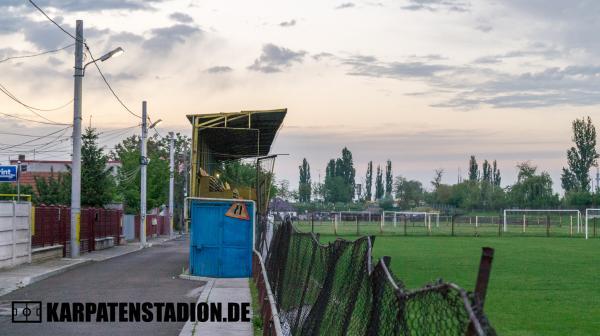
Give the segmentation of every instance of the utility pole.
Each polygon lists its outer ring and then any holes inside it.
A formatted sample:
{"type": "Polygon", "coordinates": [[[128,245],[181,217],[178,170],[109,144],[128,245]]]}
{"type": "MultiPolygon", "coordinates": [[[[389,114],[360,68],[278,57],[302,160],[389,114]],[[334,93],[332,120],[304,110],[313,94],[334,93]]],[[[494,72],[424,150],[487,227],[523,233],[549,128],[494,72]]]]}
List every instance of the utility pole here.
{"type": "Polygon", "coordinates": [[[147,171],[147,165],[148,163],[146,151],[147,153],[147,102],[143,100],[142,105],[142,121],[141,144],[140,142],[141,150],[141,157],[140,161],[141,169],[141,189],[140,202],[141,200],[140,209],[140,247],[145,247],[146,245],[146,195],[147,171]]]}
{"type": "Polygon", "coordinates": [[[70,254],[71,258],[77,258],[79,254],[80,209],[81,205],[81,132],[82,110],[82,81],[84,72],[83,65],[83,20],[76,20],[76,27],[75,61],[74,72],[74,110],[72,139],[73,143],[72,156],[72,165],[71,172],[72,176],[71,191],[71,212],[70,235],[70,254]]]}
{"type": "MultiPolygon", "coordinates": [[[[190,172],[189,161],[189,152],[185,152],[187,153],[183,153],[184,157],[184,198],[183,196],[184,202],[188,202],[187,201],[189,186],[189,176],[190,172]]],[[[185,232],[187,235],[188,231],[188,225],[187,214],[185,213],[180,217],[184,219],[184,223],[182,223],[185,228],[185,232]]]]}
{"type": "Polygon", "coordinates": [[[175,155],[175,141],[174,132],[169,132],[170,142],[170,173],[169,196],[169,210],[168,208],[169,216],[169,237],[173,237],[173,225],[174,203],[174,185],[175,155]]]}

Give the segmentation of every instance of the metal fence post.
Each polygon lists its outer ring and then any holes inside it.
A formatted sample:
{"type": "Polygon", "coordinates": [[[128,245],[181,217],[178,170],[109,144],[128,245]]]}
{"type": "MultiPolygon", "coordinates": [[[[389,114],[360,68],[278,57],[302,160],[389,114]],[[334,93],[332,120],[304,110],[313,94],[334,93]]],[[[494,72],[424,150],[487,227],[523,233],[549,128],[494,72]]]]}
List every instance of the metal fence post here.
{"type": "MultiPolygon", "coordinates": [[[[479,305],[479,309],[483,312],[484,306],[491,270],[494,252],[494,249],[489,247],[483,247],[480,262],[479,270],[476,282],[475,291],[474,290],[475,298],[475,302],[479,305]]],[[[468,328],[467,335],[476,335],[475,329],[472,323],[470,323],[468,328]]]]}
{"type": "Polygon", "coordinates": [[[483,247],[481,257],[478,275],[475,289],[475,293],[481,304],[481,308],[483,308],[484,303],[487,291],[492,264],[494,253],[494,249],[489,247],[483,247]]]}
{"type": "Polygon", "coordinates": [[[360,234],[359,231],[360,233],[359,228],[359,221],[358,216],[355,216],[356,222],[357,236],[361,235],[360,234]]]}
{"type": "Polygon", "coordinates": [[[454,231],[455,219],[456,216],[454,214],[451,218],[451,236],[454,236],[455,235],[454,231]]]}

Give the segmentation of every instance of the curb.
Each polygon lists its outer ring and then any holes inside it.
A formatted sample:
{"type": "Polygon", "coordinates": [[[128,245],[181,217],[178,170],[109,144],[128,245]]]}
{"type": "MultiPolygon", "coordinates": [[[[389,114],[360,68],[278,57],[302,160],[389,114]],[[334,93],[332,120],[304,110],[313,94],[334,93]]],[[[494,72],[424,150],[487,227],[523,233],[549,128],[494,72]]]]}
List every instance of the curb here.
{"type": "MultiPolygon", "coordinates": [[[[213,278],[209,278],[183,275],[178,276],[183,279],[194,280],[200,280],[200,277],[204,281],[208,280],[205,285],[201,293],[198,298],[197,303],[207,302],[211,292],[214,285],[215,279],[213,278]],[[190,276],[192,278],[186,278],[190,276]]],[[[181,330],[178,336],[194,336],[196,332],[196,327],[198,322],[187,321],[181,330]]]]}
{"type": "Polygon", "coordinates": [[[26,277],[17,284],[17,288],[21,288],[53,276],[63,273],[67,271],[93,262],[91,259],[82,259],[77,262],[60,267],[51,271],[47,272],[37,275],[26,277]]]}

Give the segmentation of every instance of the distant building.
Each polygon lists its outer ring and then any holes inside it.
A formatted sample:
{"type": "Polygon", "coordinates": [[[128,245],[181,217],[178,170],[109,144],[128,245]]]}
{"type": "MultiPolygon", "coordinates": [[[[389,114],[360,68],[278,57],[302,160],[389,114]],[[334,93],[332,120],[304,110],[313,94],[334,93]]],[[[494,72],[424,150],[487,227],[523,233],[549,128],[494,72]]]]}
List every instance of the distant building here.
{"type": "Polygon", "coordinates": [[[285,200],[279,197],[276,197],[271,200],[269,209],[271,213],[275,218],[276,220],[280,220],[288,216],[293,218],[297,218],[298,214],[297,210],[292,204],[285,200]]]}
{"type": "MultiPolygon", "coordinates": [[[[30,185],[36,191],[36,187],[35,178],[48,178],[53,174],[55,176],[68,173],[72,161],[48,160],[26,160],[24,156],[20,156],[18,160],[10,160],[10,165],[17,165],[20,160],[21,164],[21,171],[19,180],[21,185],[30,185]]],[[[121,167],[121,163],[118,161],[107,161],[107,169],[111,169],[113,176],[116,176],[118,171],[117,167],[121,167]]]]}

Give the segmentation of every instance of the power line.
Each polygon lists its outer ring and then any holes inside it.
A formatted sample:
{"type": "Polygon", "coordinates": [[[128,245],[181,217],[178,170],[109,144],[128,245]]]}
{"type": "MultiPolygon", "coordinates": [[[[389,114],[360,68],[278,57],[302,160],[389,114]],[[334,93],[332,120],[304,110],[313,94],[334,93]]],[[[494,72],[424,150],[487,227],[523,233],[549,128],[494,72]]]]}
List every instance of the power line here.
{"type": "MultiPolygon", "coordinates": [[[[27,108],[32,112],[34,113],[36,112],[34,112],[30,110],[35,110],[45,112],[55,111],[63,108],[67,106],[73,102],[72,98],[69,102],[68,102],[58,107],[50,109],[43,109],[34,107],[29,105],[25,103],[19,99],[13,94],[4,86],[0,83],[0,92],[2,92],[10,98],[21,105],[27,108]]],[[[46,118],[36,113],[37,115],[47,120],[46,118]]]]}
{"type": "Polygon", "coordinates": [[[75,40],[75,41],[85,43],[84,41],[81,41],[78,39],[73,35],[66,30],[56,22],[52,19],[36,4],[31,0],[28,1],[40,12],[51,22],[55,25],[66,34],[75,40]]]}
{"type": "Polygon", "coordinates": [[[141,125],[139,124],[135,124],[137,125],[121,128],[104,131],[99,132],[98,135],[98,136],[107,135],[113,133],[117,133],[123,130],[127,130],[139,127],[141,125]]]}
{"type": "Polygon", "coordinates": [[[0,60],[0,64],[1,63],[11,60],[18,59],[30,58],[40,56],[51,53],[55,53],[69,48],[75,45],[74,43],[65,46],[57,49],[51,50],[46,51],[35,54],[17,56],[13,56],[0,60]]]}
{"type": "Polygon", "coordinates": [[[75,41],[83,43],[88,53],[89,53],[93,63],[110,91],[119,103],[124,107],[127,112],[136,117],[141,119],[141,117],[130,110],[123,102],[115,92],[108,82],[92,54],[91,50],[85,41],[80,40],[72,34],[67,31],[61,26],[52,19],[38,6],[31,0],[28,1],[39,11],[51,22],[55,25],[66,34],[75,40],[75,41]]]}
{"type": "Polygon", "coordinates": [[[0,132],[0,135],[10,135],[14,136],[31,137],[37,137],[37,135],[26,134],[18,133],[4,132],[0,132]]]}
{"type": "Polygon", "coordinates": [[[60,123],[52,122],[47,122],[31,119],[26,118],[16,115],[0,112],[0,115],[2,115],[13,118],[25,121],[33,122],[48,125],[59,126],[63,126],[68,125],[70,128],[71,124],[60,123]]]}
{"type": "MultiPolygon", "coordinates": [[[[115,92],[107,80],[99,66],[97,62],[94,61],[93,63],[95,66],[104,82],[112,94],[115,98],[129,114],[141,119],[141,116],[133,112],[129,109],[115,92]]],[[[89,53],[92,60],[96,60],[95,59],[91,51],[91,50],[87,44],[85,44],[85,47],[88,53],[89,53]]]]}
{"type": "Polygon", "coordinates": [[[16,147],[27,144],[33,142],[37,141],[46,137],[48,137],[65,130],[71,127],[70,124],[69,126],[51,133],[37,137],[31,140],[26,141],[22,143],[8,146],[0,148],[0,151],[16,147]]]}

